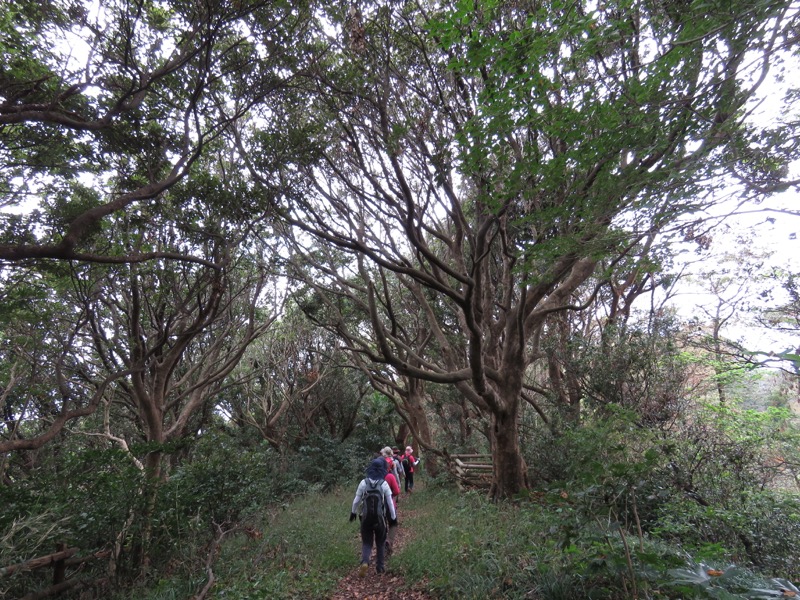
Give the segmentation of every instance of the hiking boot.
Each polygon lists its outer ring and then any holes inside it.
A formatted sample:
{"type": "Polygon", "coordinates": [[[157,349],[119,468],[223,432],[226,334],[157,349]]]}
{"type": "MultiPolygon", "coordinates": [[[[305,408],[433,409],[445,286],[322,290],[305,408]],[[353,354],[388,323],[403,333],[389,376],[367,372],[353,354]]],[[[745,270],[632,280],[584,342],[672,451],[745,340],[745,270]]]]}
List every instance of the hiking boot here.
{"type": "Polygon", "coordinates": [[[358,571],[358,577],[363,579],[366,575],[368,568],[368,563],[364,562],[360,564],[358,571]]]}

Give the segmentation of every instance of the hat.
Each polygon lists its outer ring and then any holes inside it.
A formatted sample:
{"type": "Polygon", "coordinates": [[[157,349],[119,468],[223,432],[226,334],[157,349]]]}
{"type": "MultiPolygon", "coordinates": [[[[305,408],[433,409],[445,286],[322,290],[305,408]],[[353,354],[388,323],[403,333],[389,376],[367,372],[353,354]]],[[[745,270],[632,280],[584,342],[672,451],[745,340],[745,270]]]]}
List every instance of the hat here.
{"type": "Polygon", "coordinates": [[[408,453],[413,453],[413,448],[411,446],[407,446],[405,450],[408,453]]]}
{"type": "Polygon", "coordinates": [[[366,470],[366,476],[370,479],[376,480],[384,478],[387,472],[387,464],[385,458],[375,458],[370,463],[366,470]]]}

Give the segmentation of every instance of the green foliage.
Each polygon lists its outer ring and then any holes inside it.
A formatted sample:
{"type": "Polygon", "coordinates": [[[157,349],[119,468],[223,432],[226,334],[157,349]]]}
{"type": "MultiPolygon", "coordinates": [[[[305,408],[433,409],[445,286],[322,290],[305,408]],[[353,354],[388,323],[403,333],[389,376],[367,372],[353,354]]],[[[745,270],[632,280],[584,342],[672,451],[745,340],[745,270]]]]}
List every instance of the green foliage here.
{"type": "Polygon", "coordinates": [[[639,417],[637,413],[610,406],[604,411],[607,416],[567,430],[554,438],[551,432],[542,431],[528,450],[528,459],[534,479],[540,481],[549,488],[566,490],[574,503],[573,507],[587,518],[597,517],[621,522],[633,527],[637,522],[645,525],[657,518],[660,506],[671,498],[674,493],[665,474],[669,444],[665,444],[655,431],[643,428],[637,424],[639,417]]]}
{"type": "Polygon", "coordinates": [[[393,561],[392,567],[406,573],[409,581],[426,581],[429,591],[442,598],[543,598],[547,599],[630,598],[634,584],[639,591],[654,588],[660,572],[671,566],[679,567],[683,557],[673,548],[646,539],[641,543],[615,527],[586,520],[579,529],[564,526],[577,516],[570,508],[570,502],[559,493],[533,495],[515,504],[496,504],[477,494],[462,495],[450,490],[426,491],[424,498],[416,494],[411,500],[418,515],[413,527],[426,535],[415,535],[409,545],[393,561]]]}
{"type": "MultiPolygon", "coordinates": [[[[794,584],[786,578],[770,579],[751,569],[732,565],[724,548],[710,544],[695,554],[688,554],[677,541],[661,539],[650,532],[641,534],[619,522],[584,513],[580,505],[584,500],[564,490],[536,491],[509,503],[494,503],[478,492],[461,492],[439,485],[429,487],[425,481],[409,496],[402,498],[399,509],[400,526],[405,528],[405,544],[388,561],[389,574],[403,574],[403,585],[424,589],[431,597],[447,599],[520,600],[534,597],[543,600],[568,599],[628,600],[633,597],[684,600],[691,598],[778,598],[782,590],[794,591],[794,584]]],[[[244,525],[225,538],[215,565],[215,597],[272,599],[327,598],[347,571],[358,565],[358,527],[347,520],[355,484],[323,493],[313,491],[284,503],[272,504],[250,514],[244,525]]],[[[180,569],[147,590],[136,590],[136,597],[142,600],[165,600],[181,589],[186,597],[204,585],[205,578],[197,562],[184,561],[180,569]]],[[[134,596],[120,593],[119,600],[134,596]]]]}
{"type": "MultiPolygon", "coordinates": [[[[3,566],[50,553],[61,543],[77,548],[79,556],[86,556],[99,550],[111,548],[120,533],[133,534],[128,519],[141,508],[140,487],[145,481],[126,453],[116,450],[86,449],[80,452],[70,452],[66,444],[57,469],[49,470],[45,464],[31,477],[0,488],[0,503],[4,508],[0,515],[0,539],[4,540],[0,552],[0,560],[3,566]]],[[[13,596],[15,592],[32,590],[34,584],[41,582],[40,573],[20,573],[9,581],[7,591],[13,596]]],[[[98,574],[104,570],[104,565],[88,563],[85,570],[98,569],[98,574]]]]}
{"type": "MultiPolygon", "coordinates": [[[[565,492],[535,493],[515,504],[495,504],[476,494],[460,494],[452,491],[428,490],[412,498],[413,507],[418,514],[414,528],[426,534],[413,537],[409,545],[393,560],[392,568],[398,567],[412,582],[425,580],[429,590],[440,598],[465,598],[626,599],[637,596],[643,598],[718,598],[777,597],[779,589],[794,590],[793,584],[785,579],[769,581],[757,572],[733,565],[723,568],[708,566],[726,562],[724,548],[707,546],[708,562],[694,563],[678,543],[666,542],[646,533],[641,535],[619,523],[583,514],[579,507],[580,500],[565,492]]],[[[784,548],[783,554],[789,558],[792,551],[784,548]]]]}
{"type": "MultiPolygon", "coordinates": [[[[0,528],[0,567],[16,564],[40,556],[50,554],[56,550],[56,545],[69,537],[69,520],[47,509],[41,512],[22,512],[18,503],[6,493],[0,493],[0,503],[5,507],[1,515],[5,517],[0,528]]],[[[22,597],[25,592],[30,592],[37,579],[41,579],[23,571],[0,579],[0,598],[22,597]]],[[[36,505],[32,500],[24,506],[30,507],[36,505]]]]}
{"type": "Polygon", "coordinates": [[[352,500],[354,488],[323,494],[311,493],[287,506],[269,510],[263,523],[263,538],[256,544],[240,540],[240,568],[246,573],[255,570],[256,576],[249,577],[246,585],[233,580],[234,570],[222,575],[219,589],[229,597],[280,598],[323,598],[334,587],[346,569],[353,567],[356,555],[354,545],[357,540],[357,526],[348,522],[349,506],[352,500]],[[259,551],[252,552],[254,545],[259,551]]]}
{"type": "Polygon", "coordinates": [[[666,584],[671,589],[694,598],[704,598],[726,600],[754,598],[758,599],[795,597],[800,590],[790,581],[780,578],[774,578],[768,581],[745,569],[732,565],[723,568],[712,566],[702,562],[698,563],[691,562],[687,567],[669,570],[668,575],[669,579],[666,584]]]}
{"type": "Polygon", "coordinates": [[[793,481],[791,467],[783,468],[783,461],[794,462],[793,453],[787,460],[782,451],[792,449],[798,432],[788,412],[779,408],[760,412],[735,410],[729,406],[709,406],[692,414],[691,419],[672,431],[650,430],[637,426],[637,415],[617,410],[612,417],[585,422],[555,438],[542,433],[540,441],[528,448],[533,472],[555,492],[563,491],[564,499],[556,510],[562,517],[557,532],[562,547],[570,547],[576,538],[584,537],[598,519],[644,535],[683,547],[699,558],[716,559],[723,557],[773,576],[799,577],[800,573],[791,547],[798,534],[800,502],[795,494],[775,490],[793,481]],[[775,467],[776,456],[782,461],[775,467]]]}
{"type": "Polygon", "coordinates": [[[560,357],[568,369],[575,373],[580,383],[586,406],[599,413],[611,409],[610,418],[614,416],[614,407],[621,407],[636,417],[638,424],[652,427],[670,423],[686,406],[690,392],[689,378],[690,372],[687,368],[687,357],[679,348],[680,323],[673,317],[668,316],[641,322],[632,322],[604,327],[599,340],[584,337],[576,333],[568,341],[568,354],[560,357]]]}
{"type": "Polygon", "coordinates": [[[178,468],[161,490],[164,509],[171,506],[178,507],[184,516],[192,516],[204,523],[215,523],[235,522],[244,514],[268,503],[280,494],[281,484],[277,475],[279,462],[276,453],[266,445],[253,448],[243,448],[234,437],[218,431],[211,431],[202,437],[192,451],[192,456],[178,468]]]}
{"type": "Polygon", "coordinates": [[[704,506],[690,499],[676,498],[662,507],[662,516],[653,528],[654,533],[665,539],[678,542],[698,556],[702,556],[704,549],[709,547],[726,548],[725,554],[742,564],[755,566],[768,574],[800,577],[800,569],[793,554],[789,549],[800,534],[800,502],[795,495],[781,495],[764,491],[742,490],[734,506],[704,506]]]}
{"type": "MultiPolygon", "coordinates": [[[[14,529],[13,523],[20,519],[37,519],[43,514],[54,514],[54,521],[62,523],[57,532],[63,539],[52,537],[48,538],[53,548],[56,542],[63,541],[87,551],[94,551],[106,546],[122,528],[131,510],[135,508],[130,501],[138,496],[138,488],[142,483],[142,478],[127,454],[117,450],[85,450],[78,453],[66,453],[61,457],[58,470],[50,473],[43,470],[36,473],[36,477],[21,481],[14,485],[0,488],[5,506],[0,524],[3,530],[14,529]]],[[[25,547],[25,543],[21,541],[19,548],[25,547]]]]}
{"type": "Polygon", "coordinates": [[[39,513],[29,510],[36,505],[32,498],[23,499],[18,495],[3,493],[2,498],[4,505],[4,510],[0,541],[0,564],[6,565],[30,559],[42,554],[52,553],[56,543],[68,537],[69,533],[67,519],[46,510],[39,513]]]}
{"type": "Polygon", "coordinates": [[[313,490],[326,491],[341,483],[360,480],[367,462],[374,452],[373,448],[377,449],[386,445],[386,435],[384,429],[383,446],[380,445],[380,438],[354,438],[342,443],[319,434],[313,435],[298,448],[292,459],[295,464],[295,473],[305,481],[313,482],[313,490]]]}
{"type": "Polygon", "coordinates": [[[293,498],[302,498],[310,493],[327,491],[339,484],[359,479],[372,454],[354,443],[342,444],[322,436],[314,436],[295,451],[288,450],[282,455],[265,443],[243,445],[233,431],[218,430],[207,432],[192,450],[189,457],[161,488],[163,511],[179,510],[184,518],[191,517],[205,523],[236,523],[247,520],[267,506],[293,498]]]}

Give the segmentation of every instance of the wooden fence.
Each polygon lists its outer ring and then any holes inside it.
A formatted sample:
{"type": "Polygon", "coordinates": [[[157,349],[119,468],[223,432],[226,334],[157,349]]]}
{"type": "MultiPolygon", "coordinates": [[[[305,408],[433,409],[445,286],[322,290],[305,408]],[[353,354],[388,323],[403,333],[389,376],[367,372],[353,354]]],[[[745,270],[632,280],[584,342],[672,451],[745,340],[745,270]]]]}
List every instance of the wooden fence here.
{"type": "Polygon", "coordinates": [[[110,551],[99,552],[86,557],[77,557],[78,548],[66,548],[66,544],[58,544],[56,552],[42,557],[34,558],[24,562],[0,568],[0,578],[23,572],[51,567],[53,571],[52,585],[42,591],[30,593],[19,600],[38,600],[59,595],[68,590],[84,587],[88,587],[102,584],[105,580],[95,581],[90,583],[75,577],[67,578],[66,574],[69,567],[77,566],[89,561],[110,556],[110,551]]]}
{"type": "Polygon", "coordinates": [[[488,488],[491,486],[493,474],[493,467],[491,455],[487,454],[459,454],[457,455],[450,455],[451,461],[451,470],[454,474],[460,489],[488,488]]]}

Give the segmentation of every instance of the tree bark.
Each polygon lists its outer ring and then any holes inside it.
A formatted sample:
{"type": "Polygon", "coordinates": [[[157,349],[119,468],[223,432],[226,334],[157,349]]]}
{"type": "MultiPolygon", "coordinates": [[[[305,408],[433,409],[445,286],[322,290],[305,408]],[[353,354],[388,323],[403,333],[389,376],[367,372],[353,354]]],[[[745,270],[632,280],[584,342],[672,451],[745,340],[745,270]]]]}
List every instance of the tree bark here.
{"type": "MultiPolygon", "coordinates": [[[[409,385],[410,390],[407,396],[405,404],[417,445],[425,449],[434,449],[434,442],[424,404],[424,383],[418,380],[410,380],[409,385]]],[[[441,472],[436,453],[431,453],[425,456],[426,472],[434,478],[441,472]]],[[[420,453],[421,448],[415,448],[415,455],[420,453]]]]}
{"type": "Polygon", "coordinates": [[[493,499],[512,498],[529,485],[526,466],[520,450],[518,425],[519,417],[519,402],[514,402],[509,410],[493,412],[491,419],[491,433],[492,457],[494,468],[494,475],[490,495],[493,499]]]}

